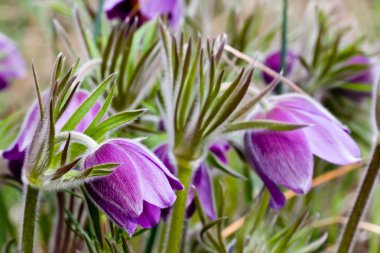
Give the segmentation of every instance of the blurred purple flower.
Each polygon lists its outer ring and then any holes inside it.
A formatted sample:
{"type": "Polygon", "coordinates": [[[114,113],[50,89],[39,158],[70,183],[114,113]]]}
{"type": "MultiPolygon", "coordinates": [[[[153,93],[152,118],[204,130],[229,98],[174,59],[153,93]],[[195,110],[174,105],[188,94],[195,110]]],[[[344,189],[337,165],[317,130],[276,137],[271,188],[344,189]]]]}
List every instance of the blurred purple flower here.
{"type": "Polygon", "coordinates": [[[180,22],[183,15],[183,5],[182,0],[163,0],[159,1],[155,0],[106,0],[104,8],[107,15],[108,19],[116,19],[125,20],[126,18],[130,18],[137,17],[140,24],[144,23],[148,20],[154,19],[160,16],[167,16],[171,27],[176,27],[180,22]]]}
{"type": "Polygon", "coordinates": [[[361,161],[359,148],[349,135],[347,129],[340,123],[326,110],[321,106],[309,98],[301,95],[292,94],[290,95],[283,95],[273,99],[274,105],[270,111],[254,115],[254,119],[265,119],[297,124],[310,124],[310,126],[301,129],[290,131],[279,131],[257,130],[247,132],[244,138],[246,155],[249,163],[256,171],[258,175],[271,193],[271,206],[276,209],[281,208],[285,203],[285,198],[277,185],[278,184],[299,194],[304,194],[309,191],[312,182],[313,172],[313,154],[323,159],[332,163],[342,165],[361,161]]]}
{"type": "Polygon", "coordinates": [[[228,162],[227,152],[229,151],[230,147],[230,146],[227,142],[217,141],[219,142],[215,142],[209,149],[222,163],[226,165],[228,162]]]}
{"type": "Polygon", "coordinates": [[[142,228],[151,228],[158,224],[161,214],[161,209],[169,208],[174,204],[176,197],[174,190],[182,190],[184,186],[170,172],[154,154],[139,143],[127,140],[119,139],[114,139],[104,143],[93,152],[85,158],[84,165],[85,169],[101,164],[108,163],[115,163],[119,164],[115,169],[112,174],[92,181],[85,184],[88,192],[93,200],[106,215],[131,235],[133,234],[139,224],[142,228]]]}
{"type": "MultiPolygon", "coordinates": [[[[353,74],[348,74],[343,80],[348,83],[364,85],[372,87],[374,82],[374,75],[370,59],[362,55],[357,55],[350,58],[343,64],[344,66],[357,65],[367,65],[367,68],[356,72],[353,74]]],[[[360,91],[356,91],[345,89],[339,88],[340,93],[354,100],[359,102],[365,98],[371,97],[372,92],[360,91]]]]}
{"type": "MultiPolygon", "coordinates": [[[[275,51],[267,56],[264,62],[264,64],[273,70],[277,72],[281,72],[281,51],[275,51]]],[[[285,75],[290,74],[295,63],[297,59],[297,55],[291,51],[290,50],[287,52],[286,59],[286,71],[285,75]]],[[[270,84],[274,79],[274,78],[264,72],[262,72],[262,77],[265,83],[270,84]]]]}
{"type": "Polygon", "coordinates": [[[26,73],[26,69],[25,62],[23,58],[17,48],[14,42],[6,36],[0,32],[0,90],[7,88],[12,81],[16,79],[22,78],[26,73]]]}
{"type": "MultiPolygon", "coordinates": [[[[216,215],[214,201],[213,197],[212,182],[209,173],[209,169],[205,162],[202,162],[199,166],[194,173],[192,180],[192,186],[189,190],[186,206],[186,214],[188,218],[192,216],[196,209],[194,197],[194,193],[193,186],[197,189],[199,196],[200,201],[204,211],[211,219],[215,219],[216,215]]],[[[161,144],[153,151],[161,160],[164,164],[173,174],[177,173],[169,154],[169,149],[168,144],[161,144]]],[[[217,142],[210,147],[210,150],[222,163],[227,164],[227,151],[231,148],[228,144],[224,142],[217,142]]],[[[165,210],[164,217],[168,214],[169,210],[165,210]]]]}
{"type": "MultiPolygon", "coordinates": [[[[30,146],[37,127],[40,120],[40,113],[39,106],[36,100],[25,117],[24,121],[17,138],[11,146],[6,150],[2,154],[4,159],[8,160],[8,166],[11,172],[17,179],[21,179],[21,173],[27,149],[30,146]]],[[[85,91],[77,91],[74,95],[70,103],[62,115],[55,124],[56,132],[59,132],[65,124],[70,118],[83,101],[88,97],[88,93],[85,91]]],[[[85,131],[90,124],[93,120],[100,109],[101,105],[98,103],[96,103],[80,122],[74,130],[81,132],[85,131]]],[[[43,96],[46,98],[46,95],[43,96]]]]}

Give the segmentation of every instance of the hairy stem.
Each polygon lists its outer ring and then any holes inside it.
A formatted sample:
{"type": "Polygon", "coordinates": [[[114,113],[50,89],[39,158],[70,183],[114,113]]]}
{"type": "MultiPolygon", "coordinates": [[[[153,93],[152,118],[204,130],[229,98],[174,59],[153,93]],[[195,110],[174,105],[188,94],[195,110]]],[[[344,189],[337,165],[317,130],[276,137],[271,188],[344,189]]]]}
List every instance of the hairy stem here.
{"type": "Polygon", "coordinates": [[[22,226],[21,237],[19,245],[20,252],[25,253],[33,253],[34,249],[35,227],[37,215],[37,211],[39,199],[39,189],[38,189],[26,184],[25,186],[24,199],[24,213],[22,226]]]}
{"type": "MultiPolygon", "coordinates": [[[[283,0],[282,20],[282,24],[281,43],[281,68],[284,76],[285,74],[286,76],[286,68],[287,48],[287,30],[288,4],[288,0],[283,0]]],[[[280,83],[276,86],[275,91],[277,94],[281,94],[283,91],[283,87],[281,83],[280,83]]]]}
{"type": "Polygon", "coordinates": [[[174,205],[169,229],[169,233],[167,239],[166,246],[167,244],[166,253],[176,253],[180,252],[182,232],[185,216],[186,202],[192,174],[192,161],[188,161],[177,159],[178,167],[178,177],[182,184],[184,185],[185,189],[177,192],[177,199],[174,205]]]}
{"type": "Polygon", "coordinates": [[[365,212],[366,206],[370,197],[371,193],[373,189],[379,172],[380,164],[380,145],[379,141],[378,141],[374,150],[371,161],[365,174],[364,179],[361,184],[358,193],[354,206],[350,214],[348,222],[343,231],[341,237],[337,250],[338,253],[346,253],[351,252],[355,242],[354,238],[360,221],[362,217],[365,212]]]}

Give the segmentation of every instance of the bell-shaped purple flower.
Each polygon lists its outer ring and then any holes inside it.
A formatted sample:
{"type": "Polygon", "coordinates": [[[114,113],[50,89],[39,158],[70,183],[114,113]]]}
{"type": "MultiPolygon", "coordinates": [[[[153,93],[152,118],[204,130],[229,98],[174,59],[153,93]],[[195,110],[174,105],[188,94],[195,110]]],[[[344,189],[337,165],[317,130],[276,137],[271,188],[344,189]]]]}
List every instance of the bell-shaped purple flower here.
{"type": "Polygon", "coordinates": [[[176,27],[180,22],[183,15],[183,5],[182,0],[163,0],[159,1],[155,0],[106,0],[104,8],[108,18],[111,19],[119,19],[124,21],[128,18],[131,19],[137,17],[140,24],[141,24],[148,20],[154,19],[160,16],[167,16],[169,20],[171,27],[176,27]]]}
{"type": "MultiPolygon", "coordinates": [[[[28,112],[21,127],[18,137],[10,147],[2,153],[4,159],[8,160],[8,166],[11,172],[17,179],[21,179],[21,170],[24,163],[26,152],[31,143],[37,127],[40,120],[40,112],[38,104],[36,100],[28,112]]],[[[75,111],[88,96],[88,93],[85,91],[77,91],[74,95],[71,101],[65,111],[55,124],[56,132],[59,132],[75,111]]],[[[101,106],[99,103],[96,103],[76,127],[75,130],[81,132],[85,131],[86,129],[91,123],[99,111],[101,106]]],[[[44,94],[44,99],[46,96],[44,94]]]]}
{"type": "Polygon", "coordinates": [[[268,111],[254,115],[254,119],[264,119],[297,124],[306,124],[311,126],[291,131],[279,131],[257,130],[250,131],[246,133],[244,139],[246,155],[249,163],[255,170],[271,194],[271,206],[276,209],[281,208],[285,203],[285,198],[277,184],[289,189],[299,194],[304,194],[309,191],[312,182],[313,172],[313,154],[329,162],[341,165],[358,162],[361,160],[360,151],[357,145],[349,135],[347,129],[325,109],[308,97],[294,94],[278,96],[272,99],[273,107],[268,111]]]}
{"type": "MultiPolygon", "coordinates": [[[[264,62],[264,64],[273,70],[277,72],[281,72],[281,51],[275,51],[267,56],[264,62]]],[[[285,75],[286,75],[290,74],[294,65],[297,60],[298,59],[296,54],[289,50],[288,49],[286,56],[286,71],[285,75]]],[[[270,84],[274,79],[273,77],[264,72],[262,72],[262,77],[265,83],[270,84]]]]}
{"type": "MultiPolygon", "coordinates": [[[[369,86],[371,89],[374,83],[374,78],[373,67],[371,63],[370,59],[362,55],[357,55],[348,59],[343,65],[346,66],[362,65],[367,67],[362,70],[355,72],[350,73],[345,76],[344,81],[348,83],[369,86]]],[[[340,93],[347,97],[359,102],[365,98],[371,97],[372,92],[368,91],[355,91],[344,89],[339,89],[340,93]]]]}
{"type": "Polygon", "coordinates": [[[25,62],[23,58],[17,48],[14,42],[6,36],[0,32],[0,90],[4,89],[9,86],[12,81],[23,77],[26,73],[26,69],[25,62]]]}
{"type": "Polygon", "coordinates": [[[183,186],[154,154],[139,143],[128,140],[120,139],[114,139],[104,143],[85,158],[84,165],[84,169],[106,163],[114,163],[119,164],[110,175],[94,180],[85,184],[87,190],[92,199],[107,216],[121,227],[125,229],[131,236],[139,225],[144,228],[151,228],[157,224],[161,216],[161,209],[169,208],[174,204],[176,197],[174,190],[182,190],[183,186]]]}
{"type": "MultiPolygon", "coordinates": [[[[194,197],[194,192],[193,187],[197,189],[201,205],[206,215],[212,219],[216,219],[216,214],[214,201],[213,197],[212,182],[209,173],[209,169],[206,163],[202,162],[199,167],[195,171],[192,180],[192,186],[189,190],[188,196],[186,204],[186,214],[188,218],[192,216],[196,209],[194,197]]],[[[161,144],[153,151],[161,160],[164,164],[173,174],[177,173],[169,154],[169,149],[168,144],[161,144]]],[[[230,147],[227,143],[220,141],[213,144],[210,148],[210,152],[212,152],[222,163],[227,164],[227,153],[230,147]]],[[[165,210],[164,216],[166,216],[169,210],[165,210]]]]}

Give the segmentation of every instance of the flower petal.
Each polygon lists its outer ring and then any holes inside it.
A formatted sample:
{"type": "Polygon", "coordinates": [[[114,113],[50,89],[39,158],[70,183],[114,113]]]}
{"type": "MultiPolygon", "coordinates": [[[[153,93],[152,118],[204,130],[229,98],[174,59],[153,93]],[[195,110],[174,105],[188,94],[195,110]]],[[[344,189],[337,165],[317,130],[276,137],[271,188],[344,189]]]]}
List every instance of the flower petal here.
{"type": "Polygon", "coordinates": [[[200,202],[204,211],[208,217],[209,216],[212,220],[216,218],[216,214],[214,200],[213,195],[212,184],[208,171],[208,169],[205,163],[201,163],[199,167],[195,172],[193,179],[193,184],[196,188],[198,192],[200,202]]]}
{"type": "MultiPolygon", "coordinates": [[[[247,146],[251,149],[246,152],[252,152],[252,158],[257,169],[272,181],[292,190],[297,193],[303,194],[310,190],[313,172],[313,156],[302,129],[297,130],[280,132],[262,130],[256,131],[251,131],[246,134],[249,139],[245,141],[247,146]]],[[[289,123],[294,123],[294,120],[288,112],[279,108],[274,108],[264,117],[267,119],[277,120],[289,123]]]]}
{"type": "Polygon", "coordinates": [[[147,202],[161,208],[166,208],[172,206],[176,199],[176,195],[171,186],[166,176],[160,168],[153,163],[148,160],[144,157],[138,154],[130,152],[128,155],[133,163],[136,169],[140,183],[143,187],[142,188],[143,199],[147,202]]]}
{"type": "Polygon", "coordinates": [[[148,149],[139,143],[135,141],[131,140],[128,141],[128,145],[124,140],[118,139],[114,139],[113,142],[118,144],[122,146],[124,146],[125,150],[129,150],[129,152],[133,151],[138,153],[154,164],[162,170],[165,174],[171,186],[174,190],[184,190],[183,186],[179,180],[175,177],[156,155],[148,149]]]}
{"type": "Polygon", "coordinates": [[[139,225],[144,228],[151,228],[157,225],[159,221],[161,214],[161,210],[160,208],[148,203],[149,202],[144,201],[144,208],[143,212],[136,220],[139,225]]]}
{"type": "Polygon", "coordinates": [[[230,145],[226,142],[217,142],[212,145],[211,146],[209,149],[223,164],[227,164],[228,162],[228,160],[227,153],[230,148],[230,145]]]}
{"type": "Polygon", "coordinates": [[[296,116],[300,123],[314,123],[314,126],[303,129],[311,149],[314,154],[323,159],[332,163],[342,165],[361,161],[360,149],[351,137],[337,124],[324,117],[317,115],[311,115],[308,113],[303,113],[299,111],[294,111],[292,115],[296,116]]]}
{"type": "Polygon", "coordinates": [[[102,145],[92,154],[87,157],[85,161],[85,168],[105,163],[118,163],[122,164],[115,168],[112,174],[92,181],[85,184],[100,198],[94,198],[97,204],[104,210],[110,205],[119,210],[128,216],[137,218],[143,212],[143,196],[139,176],[136,170],[135,163],[126,156],[125,151],[116,145],[108,143],[102,145]]]}
{"type": "Polygon", "coordinates": [[[276,106],[284,109],[288,109],[290,111],[297,111],[305,113],[309,113],[311,115],[317,115],[325,118],[335,123],[343,129],[349,133],[349,129],[340,122],[326,109],[321,105],[311,98],[304,95],[298,94],[289,94],[278,96],[271,99],[276,102],[276,106]]]}
{"type": "Polygon", "coordinates": [[[124,211],[118,206],[111,203],[111,200],[108,204],[104,199],[105,196],[98,192],[94,186],[90,184],[86,184],[85,186],[90,196],[93,201],[107,216],[110,219],[123,228],[128,232],[130,236],[134,233],[137,228],[137,220],[136,222],[134,218],[127,216],[124,211]]]}

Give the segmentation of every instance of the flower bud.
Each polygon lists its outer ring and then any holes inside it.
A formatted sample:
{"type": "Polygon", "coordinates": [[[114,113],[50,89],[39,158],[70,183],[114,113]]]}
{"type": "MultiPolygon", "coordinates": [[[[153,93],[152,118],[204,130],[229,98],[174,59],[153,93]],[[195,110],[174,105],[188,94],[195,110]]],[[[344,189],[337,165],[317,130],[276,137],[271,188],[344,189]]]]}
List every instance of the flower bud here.
{"type": "MultiPolygon", "coordinates": [[[[281,72],[281,51],[275,51],[267,56],[264,62],[264,64],[273,70],[277,72],[281,72]]],[[[286,71],[284,75],[290,74],[295,63],[297,59],[297,56],[291,51],[287,51],[286,58],[286,71]]],[[[262,77],[264,81],[266,84],[270,84],[274,79],[273,77],[264,72],[262,72],[262,77]]]]}
{"type": "MultiPolygon", "coordinates": [[[[40,112],[38,102],[35,101],[26,116],[23,123],[17,138],[11,146],[2,153],[3,158],[7,160],[10,171],[14,177],[20,180],[22,168],[24,164],[24,160],[27,152],[31,144],[37,129],[42,130],[41,125],[39,128],[40,116],[40,112]]],[[[55,124],[55,131],[58,133],[80,105],[88,96],[88,94],[85,90],[76,92],[65,111],[55,124]]],[[[100,104],[96,103],[92,108],[85,116],[74,130],[81,132],[85,131],[100,110],[100,104]]],[[[41,138],[46,138],[46,133],[41,133],[41,138]]],[[[45,94],[42,99],[46,100],[48,94],[45,94]]]]}

